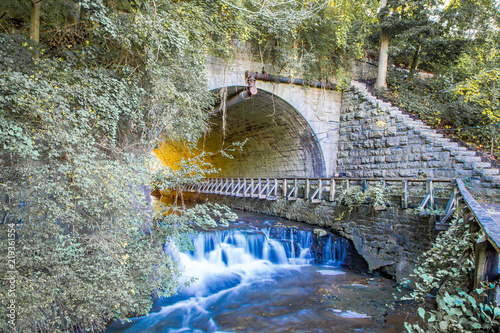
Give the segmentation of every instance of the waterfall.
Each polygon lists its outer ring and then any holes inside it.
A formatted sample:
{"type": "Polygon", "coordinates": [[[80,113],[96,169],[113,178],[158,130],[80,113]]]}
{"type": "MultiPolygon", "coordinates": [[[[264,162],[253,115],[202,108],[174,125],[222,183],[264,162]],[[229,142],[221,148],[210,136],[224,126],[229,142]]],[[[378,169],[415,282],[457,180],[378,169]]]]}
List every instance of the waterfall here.
{"type": "Polygon", "coordinates": [[[298,230],[292,227],[280,227],[278,228],[267,228],[259,230],[229,230],[205,232],[190,236],[195,249],[182,256],[181,262],[186,264],[192,261],[208,263],[220,267],[227,267],[250,263],[259,260],[266,261],[270,264],[279,265],[292,264],[290,265],[320,264],[338,267],[342,264],[345,258],[345,251],[346,241],[342,238],[331,235],[318,238],[310,230],[298,230]]]}
{"type": "MultiPolygon", "coordinates": [[[[347,241],[332,235],[319,237],[310,230],[300,230],[296,227],[282,226],[257,228],[248,225],[248,228],[206,231],[190,235],[193,250],[179,252],[173,242],[166,242],[164,246],[165,253],[174,257],[183,273],[179,283],[181,287],[177,295],[155,301],[155,311],[144,317],[131,318],[131,323],[115,323],[108,328],[107,332],[223,332],[219,327],[237,325],[232,317],[245,321],[249,313],[258,313],[257,318],[265,319],[262,312],[283,313],[285,320],[293,323],[299,315],[287,315],[294,307],[308,306],[309,302],[302,302],[306,291],[321,285],[326,278],[334,278],[346,273],[338,269],[343,263],[347,241]],[[310,287],[302,289],[297,286],[301,283],[311,283],[310,287]],[[193,276],[196,280],[185,287],[185,282],[190,282],[193,276]]],[[[253,318],[249,325],[253,325],[257,319],[253,318]]]]}

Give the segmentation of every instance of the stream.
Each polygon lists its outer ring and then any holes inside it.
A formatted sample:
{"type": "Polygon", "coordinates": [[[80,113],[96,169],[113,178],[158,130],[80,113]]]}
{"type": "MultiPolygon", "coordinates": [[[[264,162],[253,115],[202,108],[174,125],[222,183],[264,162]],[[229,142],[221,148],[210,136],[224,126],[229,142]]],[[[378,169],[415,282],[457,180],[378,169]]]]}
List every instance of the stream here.
{"type": "Polygon", "coordinates": [[[257,213],[238,212],[238,220],[226,228],[201,232],[190,236],[196,250],[181,254],[166,243],[165,252],[174,252],[184,270],[183,276],[186,281],[195,276],[197,280],[174,296],[156,301],[150,315],[134,318],[128,323],[113,322],[105,332],[171,332],[356,332],[404,332],[405,317],[415,320],[413,305],[403,302],[395,301],[396,283],[383,277],[364,274],[359,272],[361,261],[347,240],[329,233],[318,237],[318,230],[311,226],[257,213]]]}

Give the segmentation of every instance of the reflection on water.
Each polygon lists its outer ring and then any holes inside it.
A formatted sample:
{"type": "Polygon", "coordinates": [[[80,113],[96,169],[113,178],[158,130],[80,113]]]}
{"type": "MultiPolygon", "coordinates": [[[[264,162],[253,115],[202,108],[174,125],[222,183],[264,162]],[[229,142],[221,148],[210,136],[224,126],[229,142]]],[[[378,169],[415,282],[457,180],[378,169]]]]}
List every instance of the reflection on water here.
{"type": "MultiPolygon", "coordinates": [[[[286,225],[274,218],[262,221],[263,215],[252,214],[240,219],[233,228],[200,233],[191,237],[195,250],[187,253],[176,253],[187,280],[194,275],[198,280],[172,297],[160,300],[154,306],[155,311],[146,316],[132,319],[130,324],[111,324],[106,332],[356,332],[403,332],[402,317],[393,310],[387,310],[387,305],[393,303],[393,282],[380,278],[374,278],[341,269],[346,257],[347,240],[329,235],[317,238],[310,227],[290,223],[286,225]],[[258,227],[248,221],[261,219],[258,227]]],[[[165,251],[176,252],[170,245],[166,245],[165,251]]]]}

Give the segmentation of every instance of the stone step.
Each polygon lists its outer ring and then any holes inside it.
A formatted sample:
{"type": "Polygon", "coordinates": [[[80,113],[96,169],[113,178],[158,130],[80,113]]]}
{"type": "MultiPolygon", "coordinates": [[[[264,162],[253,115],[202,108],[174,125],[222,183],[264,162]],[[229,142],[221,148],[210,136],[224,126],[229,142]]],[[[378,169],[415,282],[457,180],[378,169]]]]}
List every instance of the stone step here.
{"type": "Polygon", "coordinates": [[[469,156],[459,155],[461,156],[456,156],[456,161],[459,163],[468,163],[481,162],[481,158],[476,156],[469,156]]]}
{"type": "Polygon", "coordinates": [[[475,169],[487,169],[491,168],[491,163],[484,162],[481,162],[477,163],[473,163],[474,170],[475,169]]]}
{"type": "Polygon", "coordinates": [[[428,138],[442,138],[445,137],[441,134],[435,133],[436,132],[426,131],[421,131],[420,134],[425,137],[428,138]]]}
{"type": "Polygon", "coordinates": [[[449,151],[452,156],[459,155],[457,154],[456,153],[456,149],[458,146],[458,144],[453,145],[452,143],[447,143],[443,144],[443,150],[445,151],[449,151]]]}
{"type": "Polygon", "coordinates": [[[491,175],[483,174],[483,176],[484,180],[485,180],[492,183],[500,184],[500,175],[491,175]]]}
{"type": "Polygon", "coordinates": [[[399,123],[405,123],[404,120],[405,119],[407,118],[404,118],[409,116],[402,114],[400,115],[396,115],[396,122],[399,123]]]}
{"type": "Polygon", "coordinates": [[[499,174],[499,170],[497,169],[490,168],[486,168],[481,170],[476,170],[478,171],[483,175],[494,176],[499,174]]]}
{"type": "Polygon", "coordinates": [[[428,129],[428,127],[420,121],[418,120],[409,119],[404,123],[411,127],[417,129],[428,129]]]}
{"type": "Polygon", "coordinates": [[[467,148],[465,147],[456,147],[452,153],[452,155],[457,156],[470,156],[468,157],[476,156],[476,152],[467,150],[467,148]]]}

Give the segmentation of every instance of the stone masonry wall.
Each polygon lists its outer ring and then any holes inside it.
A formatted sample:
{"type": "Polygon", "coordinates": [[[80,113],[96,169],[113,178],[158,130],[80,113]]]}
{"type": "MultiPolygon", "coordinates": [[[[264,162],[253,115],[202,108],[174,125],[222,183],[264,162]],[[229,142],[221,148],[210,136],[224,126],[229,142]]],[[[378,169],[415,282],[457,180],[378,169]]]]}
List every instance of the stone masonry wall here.
{"type": "Polygon", "coordinates": [[[377,99],[368,92],[363,84],[354,83],[352,87],[343,93],[340,121],[339,140],[339,149],[337,163],[337,172],[345,172],[348,177],[371,178],[467,178],[471,186],[471,192],[489,201],[496,202],[500,200],[500,181],[499,170],[491,167],[490,163],[483,162],[475,152],[459,146],[456,142],[452,142],[424,124],[419,120],[413,120],[401,110],[377,99]]]}
{"type": "Polygon", "coordinates": [[[349,212],[346,207],[338,205],[334,207],[330,205],[315,204],[299,199],[295,201],[288,201],[284,199],[270,201],[253,198],[247,198],[208,194],[185,193],[184,196],[186,200],[204,202],[207,198],[212,202],[217,202],[238,209],[268,214],[327,228],[332,232],[345,238],[351,240],[356,250],[366,261],[371,271],[379,271],[395,278],[400,282],[405,281],[416,266],[418,256],[428,249],[437,234],[433,218],[419,216],[409,209],[405,210],[400,209],[398,204],[391,205],[386,211],[376,211],[367,206],[356,208],[349,212]]]}

